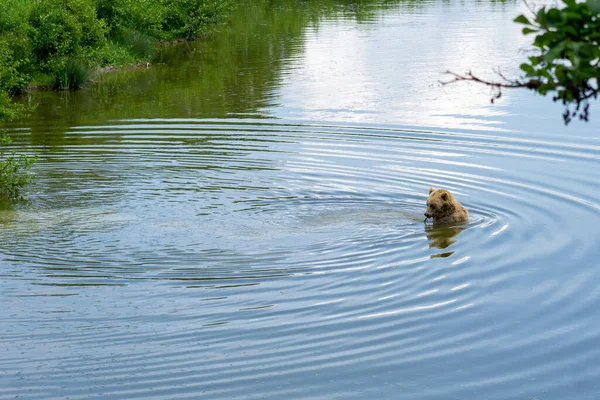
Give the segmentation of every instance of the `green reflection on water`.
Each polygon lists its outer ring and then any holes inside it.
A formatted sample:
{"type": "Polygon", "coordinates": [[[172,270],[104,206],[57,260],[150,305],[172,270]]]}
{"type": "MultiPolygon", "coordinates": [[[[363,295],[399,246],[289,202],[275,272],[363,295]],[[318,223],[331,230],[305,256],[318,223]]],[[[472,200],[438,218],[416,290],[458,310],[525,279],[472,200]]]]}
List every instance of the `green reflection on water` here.
{"type": "Polygon", "coordinates": [[[423,7],[428,2],[363,0],[359,1],[337,1],[329,0],[300,2],[287,0],[275,1],[243,1],[226,27],[213,35],[197,41],[160,49],[150,68],[109,72],[98,76],[96,83],[78,92],[39,92],[28,95],[22,101],[39,105],[32,118],[21,123],[31,128],[34,135],[42,133],[44,138],[37,138],[37,143],[60,144],[61,138],[56,138],[69,127],[96,124],[115,119],[148,118],[205,118],[244,117],[261,118],[270,117],[270,109],[277,106],[279,88],[293,61],[302,55],[306,30],[317,29],[322,19],[354,19],[360,22],[371,22],[386,9],[423,7]]]}

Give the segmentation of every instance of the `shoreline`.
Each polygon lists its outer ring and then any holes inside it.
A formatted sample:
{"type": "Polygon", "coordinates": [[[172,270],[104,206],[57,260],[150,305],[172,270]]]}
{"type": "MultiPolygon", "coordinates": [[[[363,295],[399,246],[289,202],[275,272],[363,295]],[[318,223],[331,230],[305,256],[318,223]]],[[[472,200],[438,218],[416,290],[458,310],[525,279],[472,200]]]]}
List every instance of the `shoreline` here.
{"type": "MultiPolygon", "coordinates": [[[[94,82],[96,77],[103,75],[110,72],[131,70],[150,69],[153,64],[151,60],[145,61],[141,61],[134,64],[119,66],[109,65],[92,69],[90,73],[91,77],[87,83],[82,86],[86,86],[94,82]]],[[[166,41],[158,41],[153,44],[156,49],[177,46],[186,43],[204,39],[214,34],[214,32],[210,32],[199,35],[191,39],[178,39],[166,41]]],[[[31,83],[22,88],[23,93],[54,91],[65,91],[80,90],[78,89],[63,89],[57,88],[52,84],[43,84],[31,83]]]]}
{"type": "MultiPolygon", "coordinates": [[[[112,66],[112,65],[96,68],[91,70],[89,79],[82,87],[88,86],[90,84],[94,83],[97,77],[112,72],[130,70],[148,69],[153,65],[149,61],[147,62],[139,62],[135,64],[120,66],[112,66]]],[[[30,83],[21,90],[23,94],[35,92],[68,91],[80,90],[81,88],[76,89],[68,88],[62,89],[56,88],[54,84],[44,83],[30,83]]]]}

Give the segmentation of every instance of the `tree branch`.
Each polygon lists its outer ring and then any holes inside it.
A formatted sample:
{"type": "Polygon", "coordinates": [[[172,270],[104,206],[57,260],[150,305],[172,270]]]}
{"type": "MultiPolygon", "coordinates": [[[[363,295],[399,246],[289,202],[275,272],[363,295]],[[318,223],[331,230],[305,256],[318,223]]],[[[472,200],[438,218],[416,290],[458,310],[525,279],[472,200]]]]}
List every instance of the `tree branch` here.
{"type": "Polygon", "coordinates": [[[444,73],[455,77],[449,81],[440,81],[441,85],[446,85],[461,81],[472,81],[484,84],[491,87],[500,89],[501,88],[529,88],[529,83],[524,83],[517,80],[511,80],[502,75],[499,71],[495,71],[508,83],[503,83],[494,81],[490,81],[480,78],[476,76],[470,71],[463,75],[451,71],[447,71],[444,73]]]}

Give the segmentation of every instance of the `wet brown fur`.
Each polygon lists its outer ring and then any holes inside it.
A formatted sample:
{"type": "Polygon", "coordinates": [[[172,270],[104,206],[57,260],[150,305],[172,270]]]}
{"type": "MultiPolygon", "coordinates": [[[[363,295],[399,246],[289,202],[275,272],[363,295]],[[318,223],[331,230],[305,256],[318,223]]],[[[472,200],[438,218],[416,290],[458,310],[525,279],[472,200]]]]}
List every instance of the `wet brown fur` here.
{"type": "Polygon", "coordinates": [[[433,219],[434,224],[450,224],[463,223],[468,220],[468,210],[460,204],[448,190],[442,189],[436,189],[430,188],[427,203],[427,211],[425,212],[425,216],[433,219]]]}

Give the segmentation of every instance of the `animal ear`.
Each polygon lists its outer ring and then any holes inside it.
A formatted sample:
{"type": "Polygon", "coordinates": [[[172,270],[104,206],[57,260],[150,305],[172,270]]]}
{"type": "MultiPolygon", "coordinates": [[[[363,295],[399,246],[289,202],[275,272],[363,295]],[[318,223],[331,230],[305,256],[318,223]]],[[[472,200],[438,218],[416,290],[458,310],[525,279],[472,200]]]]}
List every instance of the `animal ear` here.
{"type": "Polygon", "coordinates": [[[429,194],[431,194],[434,190],[431,186],[429,189],[429,194]]]}
{"type": "Polygon", "coordinates": [[[448,200],[448,196],[447,193],[442,193],[441,197],[442,199],[442,200],[446,201],[448,200]]]}

